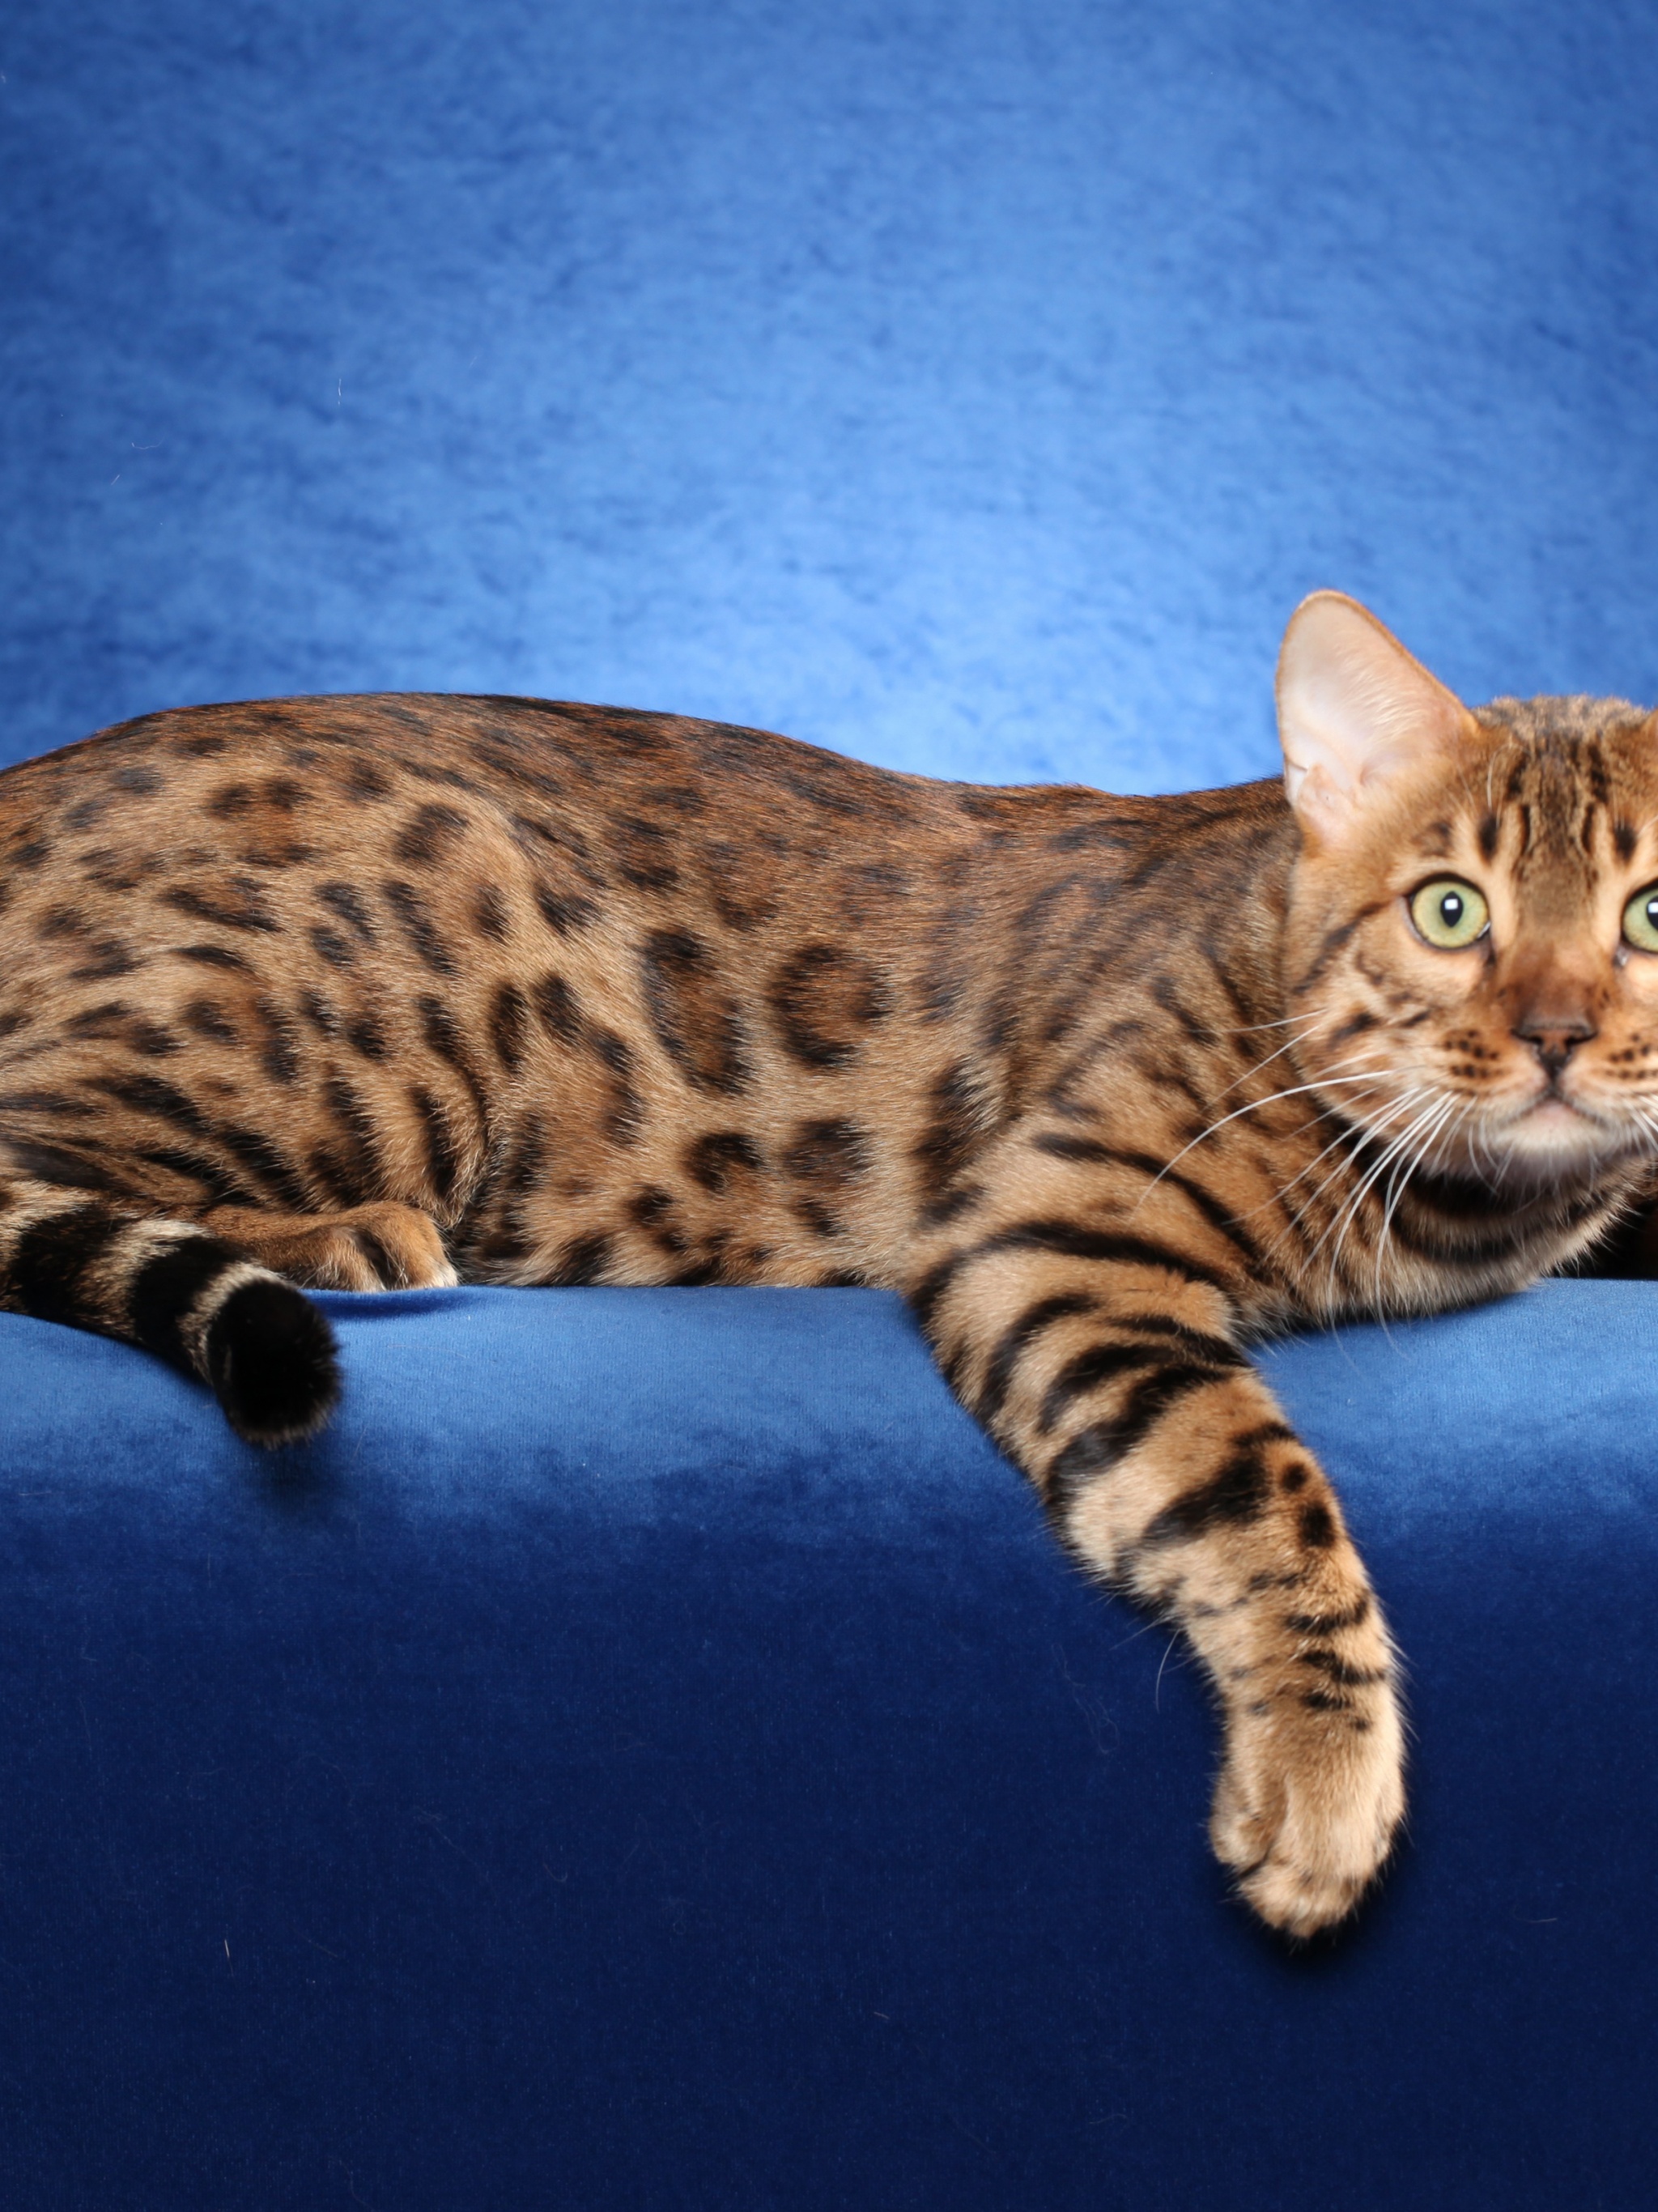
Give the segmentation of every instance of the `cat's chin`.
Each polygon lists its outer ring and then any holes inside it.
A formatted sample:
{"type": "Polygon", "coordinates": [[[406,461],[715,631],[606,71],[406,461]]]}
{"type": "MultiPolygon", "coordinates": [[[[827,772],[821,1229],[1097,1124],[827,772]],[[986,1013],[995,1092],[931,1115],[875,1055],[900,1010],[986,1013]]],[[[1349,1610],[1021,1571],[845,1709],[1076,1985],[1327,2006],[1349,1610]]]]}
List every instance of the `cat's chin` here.
{"type": "Polygon", "coordinates": [[[1484,1135],[1479,1167],[1470,1161],[1467,1166],[1517,1194],[1583,1182],[1653,1151],[1652,1137],[1624,1123],[1611,1123],[1558,1096],[1546,1096],[1484,1135]]]}

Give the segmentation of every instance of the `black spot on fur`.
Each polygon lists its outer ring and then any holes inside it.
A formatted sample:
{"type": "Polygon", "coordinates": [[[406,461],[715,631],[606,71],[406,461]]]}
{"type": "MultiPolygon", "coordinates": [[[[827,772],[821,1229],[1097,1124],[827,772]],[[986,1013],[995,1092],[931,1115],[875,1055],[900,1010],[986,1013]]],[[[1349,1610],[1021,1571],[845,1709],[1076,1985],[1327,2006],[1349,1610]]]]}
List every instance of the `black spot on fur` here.
{"type": "Polygon", "coordinates": [[[88,1101],[64,1093],[45,1090],[21,1090],[0,1093],[0,1108],[20,1112],[39,1113],[72,1119],[88,1119],[97,1109],[88,1101]]]}
{"type": "Polygon", "coordinates": [[[924,1221],[948,1219],[953,1188],[986,1133],[983,1099],[969,1064],[960,1060],[941,1072],[930,1088],[927,1125],[912,1148],[924,1221]]]}
{"type": "MultiPolygon", "coordinates": [[[[227,948],[212,945],[196,945],[173,948],[173,957],[187,960],[196,964],[245,972],[249,969],[249,963],[242,956],[227,948]]],[[[76,971],[82,974],[89,971],[76,971]]]]}
{"type": "Polygon", "coordinates": [[[126,1001],[116,1000],[83,1009],[69,1018],[63,1026],[65,1034],[78,1039],[113,1037],[120,1035],[126,1024],[132,1017],[133,1010],[126,1001]]]}
{"type": "Polygon", "coordinates": [[[537,887],[536,900],[538,909],[550,927],[562,938],[573,935],[591,924],[599,910],[593,901],[582,896],[560,893],[544,884],[537,887]]]}
{"type": "Polygon", "coordinates": [[[675,1202],[672,1193],[659,1186],[646,1186],[635,1194],[629,1204],[629,1213],[637,1226],[661,1249],[671,1256],[677,1256],[686,1250],[689,1240],[672,1218],[675,1202]]]}
{"type": "Polygon", "coordinates": [[[658,823],[625,815],[616,819],[611,841],[623,878],[639,888],[659,892],[676,888],[679,874],[671,857],[674,833],[658,823]]]}
{"type": "Polygon", "coordinates": [[[440,803],[430,803],[421,806],[401,830],[393,846],[394,856],[405,863],[428,866],[450,850],[469,826],[468,817],[458,810],[440,803]]]}
{"type": "Polygon", "coordinates": [[[0,1139],[0,1158],[17,1173],[55,1187],[125,1197],[131,1194],[131,1185],[113,1168],[84,1152],[16,1137],[0,1139]]]}
{"type": "Polygon", "coordinates": [[[387,881],[381,885],[382,895],[404,930],[405,936],[421,960],[432,972],[447,977],[454,973],[455,962],[427,906],[412,886],[399,881],[387,881]]]}
{"type": "Polygon", "coordinates": [[[324,1101],[335,1125],[332,1142],[315,1148],[311,1156],[312,1169],[345,1206],[357,1205],[384,1196],[386,1182],[378,1126],[361,1097],[343,1078],[333,1072],[324,1085],[324,1101]]]}
{"type": "Polygon", "coordinates": [[[756,1175],[765,1172],[765,1162],[753,1139],[740,1131],[711,1132],[694,1140],[683,1152],[685,1171],[703,1188],[716,1194],[724,1194],[733,1175],[746,1173],[756,1175]]]}
{"type": "Polygon", "coordinates": [[[283,1085],[293,1084],[298,1073],[299,1064],[297,1030],[291,1018],[281,1006],[267,997],[258,1001],[257,1011],[264,1030],[264,1041],[260,1058],[262,1067],[273,1082],[283,1085]]]}
{"type": "Polygon", "coordinates": [[[561,975],[549,971],[532,987],[536,1010],[549,1034],[566,1047],[574,1047],[580,1040],[583,1026],[580,1007],[574,992],[561,975]]]}
{"type": "Polygon", "coordinates": [[[744,1032],[737,1004],[723,986],[708,949],[701,940],[683,931],[663,930],[651,933],[641,951],[641,986],[646,1007],[662,1047],[689,1081],[701,1090],[730,1095],[744,1090],[748,1078],[744,1032]]]}
{"type": "Polygon", "coordinates": [[[307,988],[301,993],[299,1000],[300,1010],[305,1019],[319,1036],[331,1041],[340,1034],[341,1026],[339,1016],[332,1003],[314,989],[307,988]]]}
{"type": "Polygon", "coordinates": [[[365,1011],[356,1013],[345,1025],[345,1036],[349,1043],[363,1059],[377,1062],[386,1059],[389,1048],[383,1030],[375,1017],[365,1011]]]}
{"type": "Polygon", "coordinates": [[[801,945],[774,972],[767,998],[784,1043],[794,1059],[812,1068],[840,1067],[862,1047],[867,1029],[885,1018],[891,1010],[891,993],[884,975],[862,957],[830,943],[818,942],[801,945]]]}
{"type": "MultiPolygon", "coordinates": [[[[110,937],[93,939],[88,950],[92,957],[68,971],[71,981],[94,981],[110,979],[135,972],[143,964],[123,942],[110,937]]],[[[195,948],[182,957],[199,957],[200,948],[195,948]]]]}
{"type": "Polygon", "coordinates": [[[591,1051],[611,1075],[610,1097],[601,1123],[605,1134],[614,1142],[627,1146],[636,1141],[645,1118],[643,1103],[632,1080],[634,1054],[625,1040],[607,1029],[596,1026],[589,1031],[586,1042],[591,1051]]]}
{"type": "Polygon", "coordinates": [[[867,1171],[872,1163],[871,1143],[867,1133],[853,1122],[844,1120],[820,1120],[799,1123],[781,1162],[786,1172],[794,1178],[830,1190],[841,1190],[867,1171]]]}
{"type": "Polygon", "coordinates": [[[448,1008],[435,996],[422,995],[416,1002],[421,1018],[422,1037],[429,1049],[449,1066],[466,1087],[486,1137],[490,1119],[488,1097],[465,1043],[448,1008]]]}
{"type": "Polygon", "coordinates": [[[817,1237],[827,1239],[844,1234],[844,1225],[816,1196],[804,1195],[792,1200],[791,1210],[817,1237]]]}
{"type": "Polygon", "coordinates": [[[459,1171],[459,1160],[449,1121],[442,1103],[422,1087],[410,1086],[407,1095],[422,1127],[426,1141],[428,1181],[440,1203],[447,1200],[454,1191],[459,1171]]]}
{"type": "Polygon", "coordinates": [[[331,964],[338,967],[347,967],[354,964],[355,957],[355,951],[338,932],[325,925],[313,925],[310,932],[311,943],[320,957],[331,964]]]}
{"type": "Polygon", "coordinates": [[[260,886],[252,878],[231,877],[222,889],[211,892],[195,885],[177,885],[161,894],[161,902],[192,918],[243,932],[279,933],[282,925],[270,910],[260,886]]]}
{"type": "Polygon", "coordinates": [[[545,1279],[550,1286],[591,1285],[600,1279],[611,1255],[612,1239],[605,1235],[591,1235],[575,1239],[566,1245],[545,1279]]]}
{"type": "Polygon", "coordinates": [[[526,1046],[530,1017],[528,1001],[523,991],[515,984],[505,983],[498,988],[492,1006],[489,1024],[491,1044],[497,1058],[508,1073],[515,1073],[521,1063],[526,1046]]]}
{"type": "Polygon", "coordinates": [[[497,942],[505,941],[510,933],[511,918],[508,903],[503,893],[494,885],[479,886],[473,902],[473,916],[476,926],[482,935],[497,942]]]}
{"type": "Polygon", "coordinates": [[[1322,1503],[1314,1502],[1302,1508],[1298,1525],[1301,1541],[1309,1548],[1326,1549],[1333,1545],[1336,1538],[1335,1524],[1330,1509],[1322,1503]]]}
{"type": "Polygon", "coordinates": [[[392,781],[380,769],[369,762],[359,759],[349,763],[343,778],[343,792],[349,799],[367,800],[382,799],[389,795],[392,788],[392,781]]]}
{"type": "Polygon", "coordinates": [[[316,886],[316,896],[337,918],[347,925],[361,942],[369,945],[377,940],[377,932],[365,901],[353,885],[341,881],[326,881],[316,886]]]}
{"type": "Polygon", "coordinates": [[[132,1049],[146,1058],[172,1057],[182,1049],[179,1038],[162,1025],[143,1018],[136,1018],[130,1026],[127,1034],[127,1040],[132,1049]]]}

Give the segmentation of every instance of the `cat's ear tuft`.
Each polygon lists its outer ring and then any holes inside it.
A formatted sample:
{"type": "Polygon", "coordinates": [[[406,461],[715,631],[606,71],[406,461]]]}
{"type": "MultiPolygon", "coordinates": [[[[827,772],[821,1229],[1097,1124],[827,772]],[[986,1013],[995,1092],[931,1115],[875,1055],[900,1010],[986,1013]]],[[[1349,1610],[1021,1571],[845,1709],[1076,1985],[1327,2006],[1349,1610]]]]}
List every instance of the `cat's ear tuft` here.
{"type": "Polygon", "coordinates": [[[1276,687],[1286,792],[1304,830],[1322,842],[1339,842],[1351,833],[1370,803],[1402,775],[1452,753],[1473,723],[1466,708],[1363,607],[1343,593],[1323,590],[1301,602],[1286,629],[1278,660],[1276,687]]]}

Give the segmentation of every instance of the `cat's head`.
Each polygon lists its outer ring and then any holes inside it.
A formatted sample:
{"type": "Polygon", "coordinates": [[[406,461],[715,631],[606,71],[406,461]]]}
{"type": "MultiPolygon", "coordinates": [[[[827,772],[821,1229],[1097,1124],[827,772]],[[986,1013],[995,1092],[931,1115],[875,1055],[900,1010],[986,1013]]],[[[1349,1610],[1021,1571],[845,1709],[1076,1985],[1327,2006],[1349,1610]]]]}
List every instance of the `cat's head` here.
{"type": "Polygon", "coordinates": [[[1278,696],[1287,792],[1303,835],[1291,884],[1284,975],[1296,1058],[1330,1103],[1430,1168],[1517,1188],[1585,1182],[1612,1163],[1658,1152],[1658,717],[1619,700],[1544,698],[1467,708],[1356,601],[1322,592],[1305,600],[1290,622],[1279,659],[1278,696]]]}

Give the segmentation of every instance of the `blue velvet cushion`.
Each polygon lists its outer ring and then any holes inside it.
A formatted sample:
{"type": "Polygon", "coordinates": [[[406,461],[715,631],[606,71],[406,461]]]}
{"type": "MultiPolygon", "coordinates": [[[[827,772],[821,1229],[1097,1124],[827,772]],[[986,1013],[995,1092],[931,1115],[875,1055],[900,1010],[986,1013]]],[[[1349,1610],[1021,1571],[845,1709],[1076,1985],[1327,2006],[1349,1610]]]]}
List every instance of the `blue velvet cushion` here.
{"type": "Polygon", "coordinates": [[[1202,1837],[1213,1738],[1199,1683],[1164,1633],[1085,1586],[1054,1547],[1022,1483],[953,1402],[900,1304],[872,1291],[477,1291],[325,1300],[343,1334],[349,1389],[336,1426],[316,1445],[267,1460],[234,1443],[198,1389],[127,1350],[13,1317],[3,1321],[0,1954],[4,2024],[0,2202],[32,2207],[867,2206],[1625,2208],[1650,2202],[1658,1640],[1653,1288],[1562,1282],[1464,1317],[1294,1341],[1262,1355],[1276,1386],[1335,1473],[1409,1662],[1417,1742],[1411,1838],[1388,1887],[1344,1942],[1290,1956],[1229,1903],[1202,1837]]]}

